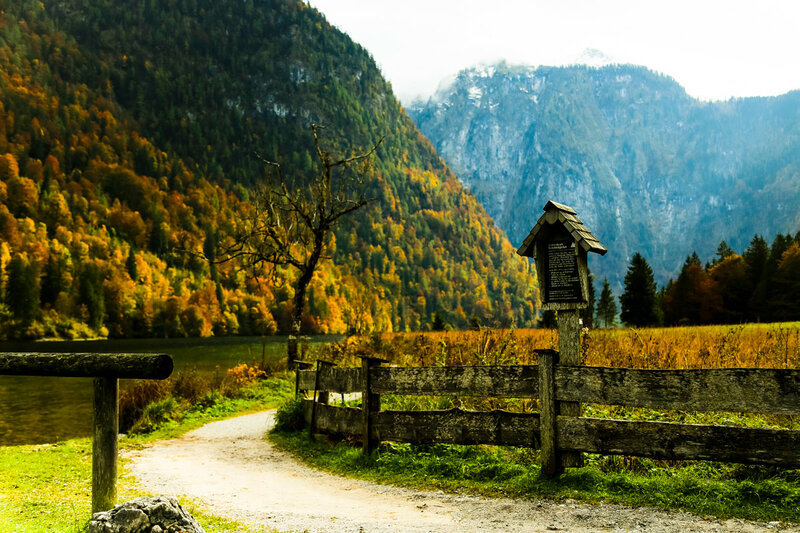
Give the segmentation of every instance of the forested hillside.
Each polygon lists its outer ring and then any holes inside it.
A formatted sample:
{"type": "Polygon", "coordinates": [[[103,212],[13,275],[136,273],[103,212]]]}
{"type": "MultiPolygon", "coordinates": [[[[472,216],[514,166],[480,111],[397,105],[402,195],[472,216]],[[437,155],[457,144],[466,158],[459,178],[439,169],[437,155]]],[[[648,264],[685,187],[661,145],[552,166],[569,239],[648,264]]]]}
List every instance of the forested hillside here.
{"type": "Polygon", "coordinates": [[[609,250],[608,256],[594,259],[591,266],[598,280],[606,276],[619,291],[628,261],[638,251],[651,261],[658,283],[677,277],[686,256],[696,250],[701,257],[711,256],[722,239],[735,249],[745,249],[754,233],[771,240],[776,234],[800,230],[800,90],[779,97],[735,99],[725,102],[703,102],[690,97],[676,80],[633,65],[550,67],[529,67],[500,64],[466,70],[428,101],[419,103],[410,111],[423,132],[509,236],[512,243],[521,243],[548,199],[570,204],[609,250]]]}
{"type": "Polygon", "coordinates": [[[536,290],[533,274],[470,193],[466,191],[405,114],[368,53],[303,3],[283,0],[232,2],[195,1],[126,3],[104,0],[88,2],[0,2],[0,337],[155,336],[276,333],[289,328],[292,271],[281,271],[278,281],[241,272],[236,261],[216,266],[180,250],[208,250],[235,232],[249,210],[254,189],[263,182],[264,168],[253,152],[281,163],[285,172],[301,178],[316,171],[311,123],[326,125],[322,141],[327,149],[344,155],[363,151],[384,137],[367,177],[367,195],[377,199],[339,225],[327,251],[331,257],[312,282],[305,325],[308,332],[330,332],[427,329],[435,313],[457,327],[470,323],[530,325],[535,318],[536,290]]]}

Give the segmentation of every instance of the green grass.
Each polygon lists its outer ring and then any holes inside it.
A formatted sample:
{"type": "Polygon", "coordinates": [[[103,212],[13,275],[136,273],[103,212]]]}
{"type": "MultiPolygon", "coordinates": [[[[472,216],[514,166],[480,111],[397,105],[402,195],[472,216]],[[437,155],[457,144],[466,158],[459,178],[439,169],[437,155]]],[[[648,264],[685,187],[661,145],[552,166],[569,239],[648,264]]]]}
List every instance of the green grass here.
{"type": "MultiPolygon", "coordinates": [[[[91,513],[91,439],[83,438],[47,445],[31,445],[0,447],[0,531],[20,533],[84,532],[91,513]]],[[[275,407],[293,393],[293,381],[284,376],[261,381],[243,388],[236,398],[219,398],[219,402],[205,406],[183,406],[167,413],[161,425],[152,432],[120,439],[120,449],[138,447],[155,440],[173,438],[207,423],[239,414],[275,407]]],[[[197,503],[183,500],[180,495],[176,495],[189,512],[199,521],[208,532],[228,533],[254,531],[240,524],[214,516],[197,503]]],[[[125,475],[125,462],[122,460],[118,485],[118,503],[142,496],[150,496],[130,476],[125,475]]]]}
{"type": "Polygon", "coordinates": [[[526,498],[543,497],[557,499],[569,498],[589,502],[607,502],[693,512],[702,515],[763,521],[800,522],[800,471],[783,469],[700,462],[669,463],[634,458],[587,456],[587,467],[571,469],[555,480],[541,477],[537,451],[521,448],[479,446],[384,444],[369,456],[362,455],[360,449],[344,442],[330,442],[323,439],[310,440],[305,432],[282,433],[274,432],[269,437],[277,446],[293,453],[313,466],[336,473],[393,485],[497,496],[526,498]]]}

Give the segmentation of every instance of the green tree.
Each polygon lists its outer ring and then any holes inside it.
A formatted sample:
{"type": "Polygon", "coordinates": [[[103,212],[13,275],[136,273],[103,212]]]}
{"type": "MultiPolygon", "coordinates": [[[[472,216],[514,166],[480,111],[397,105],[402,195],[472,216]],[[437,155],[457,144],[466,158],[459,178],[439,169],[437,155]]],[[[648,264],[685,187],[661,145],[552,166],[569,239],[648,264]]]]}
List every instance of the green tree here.
{"type": "Polygon", "coordinates": [[[431,331],[442,331],[447,328],[447,324],[442,315],[439,311],[433,313],[431,324],[431,331]]]}
{"type": "Polygon", "coordinates": [[[664,300],[664,321],[669,324],[705,324],[713,322],[717,316],[721,307],[721,300],[714,282],[701,265],[698,257],[695,253],[688,256],[676,281],[669,284],[666,290],[664,300]]]}
{"type": "Polygon", "coordinates": [[[45,264],[41,280],[40,298],[42,306],[52,306],[55,304],[59,294],[65,289],[65,274],[66,266],[63,260],[52,254],[45,264]]]}
{"type": "Polygon", "coordinates": [[[39,285],[34,267],[25,256],[17,254],[7,264],[7,276],[6,303],[15,318],[28,325],[38,316],[40,301],[39,285]]]}
{"type": "Polygon", "coordinates": [[[749,300],[746,312],[746,317],[748,321],[761,321],[762,317],[766,318],[768,312],[767,307],[766,274],[770,253],[770,249],[764,238],[759,235],[755,235],[751,241],[750,244],[743,254],[743,257],[747,265],[747,272],[750,286],[752,291],[749,300]]]}
{"type": "Polygon", "coordinates": [[[96,329],[100,328],[103,324],[103,320],[105,312],[105,302],[103,292],[103,286],[104,274],[99,266],[89,263],[84,266],[79,277],[79,303],[86,308],[88,325],[96,329]]]}
{"type": "Polygon", "coordinates": [[[613,295],[613,292],[607,279],[608,278],[604,278],[600,296],[597,305],[597,322],[600,327],[611,328],[616,326],[617,305],[613,295]]]}
{"type": "Polygon", "coordinates": [[[126,269],[132,281],[136,283],[139,281],[139,276],[138,269],[136,261],[136,255],[133,247],[131,245],[126,261],[126,269]]]}
{"type": "Polygon", "coordinates": [[[748,272],[748,266],[744,258],[734,253],[721,260],[709,271],[709,275],[714,282],[721,302],[720,310],[717,314],[718,322],[729,323],[740,323],[744,321],[747,312],[749,300],[753,289],[748,272]]]}
{"type": "Polygon", "coordinates": [[[800,319],[800,245],[792,243],[782,255],[782,258],[772,279],[770,297],[771,313],[774,320],[787,321],[794,321],[800,319]]]}
{"type": "Polygon", "coordinates": [[[722,240],[719,245],[716,252],[715,256],[712,260],[710,267],[716,266],[718,264],[726,258],[736,253],[728,244],[727,244],[725,240],[722,240]]]}
{"type": "Polygon", "coordinates": [[[654,326],[658,324],[658,313],[656,309],[656,286],[652,269],[643,256],[637,252],[631,259],[624,281],[625,291],[620,297],[621,317],[625,324],[636,327],[654,326]]]}
{"type": "Polygon", "coordinates": [[[557,321],[556,312],[552,310],[546,310],[542,312],[540,323],[540,327],[547,329],[555,329],[557,326],[557,321]]]}

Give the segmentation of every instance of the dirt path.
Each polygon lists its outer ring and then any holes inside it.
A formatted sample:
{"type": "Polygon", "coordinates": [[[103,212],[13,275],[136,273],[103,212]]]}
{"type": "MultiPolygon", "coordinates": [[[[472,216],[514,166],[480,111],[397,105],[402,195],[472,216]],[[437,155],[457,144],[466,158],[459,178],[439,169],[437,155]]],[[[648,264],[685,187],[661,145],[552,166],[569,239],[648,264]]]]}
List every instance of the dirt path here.
{"type": "Polygon", "coordinates": [[[309,468],[271,446],[263,437],[273,420],[273,412],[263,412],[209,424],[180,438],[158,443],[146,449],[128,452],[130,471],[145,488],[163,494],[183,495],[206,503],[213,513],[256,527],[268,527],[283,531],[354,533],[393,532],[495,532],[524,533],[557,531],[580,532],[715,532],[800,531],[798,527],[786,528],[776,523],[764,524],[735,520],[719,521],[682,513],[666,513],[652,509],[533,500],[494,499],[408,490],[338,477],[309,468]]]}

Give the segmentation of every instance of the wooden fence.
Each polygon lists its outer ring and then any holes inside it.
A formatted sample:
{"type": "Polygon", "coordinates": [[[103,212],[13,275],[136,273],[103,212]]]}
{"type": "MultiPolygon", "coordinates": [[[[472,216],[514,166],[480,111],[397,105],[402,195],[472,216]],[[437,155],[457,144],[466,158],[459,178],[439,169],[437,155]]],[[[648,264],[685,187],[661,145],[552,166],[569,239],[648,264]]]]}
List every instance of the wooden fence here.
{"type": "Polygon", "coordinates": [[[560,414],[560,402],[578,402],[666,410],[743,412],[782,415],[800,414],[800,370],[742,369],[657,370],[558,365],[558,352],[538,349],[538,366],[382,367],[379,359],[363,357],[361,368],[342,368],[319,364],[316,370],[298,368],[297,389],[315,391],[314,398],[306,401],[306,418],[315,432],[362,438],[364,453],[368,453],[381,441],[525,446],[541,450],[543,474],[554,475],[563,471],[562,453],[579,452],[637,456],[673,460],[703,460],[800,467],[800,431],[590,418],[560,414]],[[380,394],[407,395],[493,397],[539,399],[539,413],[481,412],[454,409],[442,411],[381,411],[380,394]],[[331,406],[326,400],[329,392],[346,394],[357,392],[363,394],[362,409],[331,406]]]}
{"type": "Polygon", "coordinates": [[[94,390],[92,486],[92,513],[107,510],[114,506],[116,499],[117,460],[118,448],[118,378],[151,379],[166,379],[173,371],[172,357],[165,354],[112,354],[90,353],[0,353],[0,375],[54,376],[59,377],[92,377],[94,390]]]}

